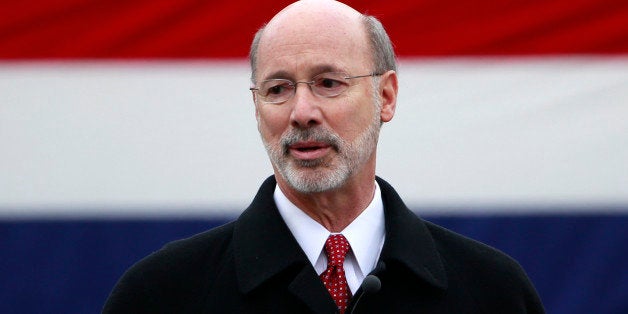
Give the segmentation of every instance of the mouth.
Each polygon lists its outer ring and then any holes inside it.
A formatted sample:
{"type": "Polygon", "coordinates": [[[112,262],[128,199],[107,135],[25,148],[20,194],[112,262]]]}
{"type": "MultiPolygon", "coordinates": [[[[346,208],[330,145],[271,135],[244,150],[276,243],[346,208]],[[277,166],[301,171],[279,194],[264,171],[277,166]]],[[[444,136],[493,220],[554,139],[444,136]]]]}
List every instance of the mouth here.
{"type": "Polygon", "coordinates": [[[288,146],[288,150],[289,154],[298,159],[303,160],[309,160],[318,159],[323,157],[331,150],[332,146],[328,143],[312,141],[306,142],[298,142],[288,146]]]}

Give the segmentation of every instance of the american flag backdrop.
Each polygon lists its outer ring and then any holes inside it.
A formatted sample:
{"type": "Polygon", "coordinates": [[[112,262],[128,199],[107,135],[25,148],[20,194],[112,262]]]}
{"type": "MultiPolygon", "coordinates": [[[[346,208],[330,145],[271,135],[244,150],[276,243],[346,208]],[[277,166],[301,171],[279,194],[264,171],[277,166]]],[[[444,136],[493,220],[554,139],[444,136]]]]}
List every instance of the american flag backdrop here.
{"type": "MultiPolygon", "coordinates": [[[[249,204],[259,185],[272,171],[257,132],[249,86],[248,49],[254,32],[290,1],[42,0],[0,1],[0,313],[98,313],[114,283],[131,264],[172,240],[185,237],[232,220],[249,204]]],[[[399,56],[400,91],[395,119],[383,127],[378,150],[378,175],[390,182],[414,211],[422,217],[493,246],[513,256],[524,266],[539,292],[548,313],[628,313],[628,59],[628,2],[624,0],[440,0],[394,1],[363,0],[346,3],[383,21],[399,56]]]]}

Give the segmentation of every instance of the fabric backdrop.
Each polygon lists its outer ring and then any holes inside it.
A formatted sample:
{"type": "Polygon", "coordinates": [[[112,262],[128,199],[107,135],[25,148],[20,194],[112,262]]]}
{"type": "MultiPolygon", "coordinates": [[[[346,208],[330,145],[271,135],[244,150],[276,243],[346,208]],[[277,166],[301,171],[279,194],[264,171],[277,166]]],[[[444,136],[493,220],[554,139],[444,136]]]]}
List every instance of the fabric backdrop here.
{"type": "MultiPolygon", "coordinates": [[[[38,0],[0,1],[0,313],[97,313],[123,270],[169,241],[191,235],[236,218],[251,200],[258,186],[272,171],[257,133],[249,88],[248,48],[254,32],[288,1],[261,2],[237,1],[152,0],[120,1],[38,0]]],[[[393,1],[361,0],[347,3],[382,20],[399,54],[400,93],[396,117],[383,127],[378,154],[378,174],[395,186],[410,208],[423,217],[491,245],[518,259],[534,282],[549,313],[628,313],[628,167],[628,2],[619,0],[393,1]]]]}

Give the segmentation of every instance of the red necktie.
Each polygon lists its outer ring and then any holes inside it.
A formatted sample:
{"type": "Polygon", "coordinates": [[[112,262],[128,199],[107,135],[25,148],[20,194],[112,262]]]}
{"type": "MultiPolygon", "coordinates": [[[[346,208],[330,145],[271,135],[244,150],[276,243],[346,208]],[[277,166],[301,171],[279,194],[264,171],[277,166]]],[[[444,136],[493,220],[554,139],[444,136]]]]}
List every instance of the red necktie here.
{"type": "Polygon", "coordinates": [[[346,255],[350,248],[350,246],[346,238],[340,234],[336,234],[334,235],[330,235],[325,244],[325,251],[328,261],[327,268],[320,276],[320,277],[336,304],[340,313],[341,314],[345,313],[350,295],[350,291],[346,279],[343,265],[346,255]]]}

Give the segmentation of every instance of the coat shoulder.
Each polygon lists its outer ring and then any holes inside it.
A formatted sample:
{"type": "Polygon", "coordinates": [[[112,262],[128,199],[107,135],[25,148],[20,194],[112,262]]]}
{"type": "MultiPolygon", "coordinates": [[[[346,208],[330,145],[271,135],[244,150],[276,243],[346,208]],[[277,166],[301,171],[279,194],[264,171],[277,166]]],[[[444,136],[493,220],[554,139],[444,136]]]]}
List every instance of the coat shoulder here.
{"type": "Polygon", "coordinates": [[[230,247],[232,238],[234,221],[226,224],[203,232],[184,239],[177,240],[167,243],[160,249],[141,260],[128,271],[138,269],[146,272],[153,269],[160,272],[165,271],[189,270],[193,266],[198,263],[206,263],[211,260],[224,256],[224,254],[230,247]]]}
{"type": "Polygon", "coordinates": [[[461,287],[465,287],[484,311],[492,313],[507,309],[526,309],[530,313],[544,313],[543,306],[533,285],[523,268],[516,260],[507,254],[497,249],[430,222],[424,221],[433,238],[436,248],[440,255],[447,271],[450,283],[455,282],[459,283],[461,287]]]}
{"type": "Polygon", "coordinates": [[[504,268],[520,267],[518,263],[511,257],[505,253],[495,248],[430,222],[424,221],[433,238],[438,250],[442,257],[451,260],[460,261],[460,265],[491,265],[491,268],[495,267],[504,268]]]}
{"type": "Polygon", "coordinates": [[[139,261],[127,270],[118,282],[111,293],[104,308],[103,313],[117,313],[133,311],[144,312],[153,310],[158,313],[178,308],[184,303],[192,312],[203,304],[195,304],[192,300],[200,300],[197,295],[208,289],[207,285],[213,281],[212,277],[216,275],[229,259],[233,255],[228,253],[232,250],[232,238],[234,221],[184,239],[178,240],[168,243],[158,250],[139,261]]]}

